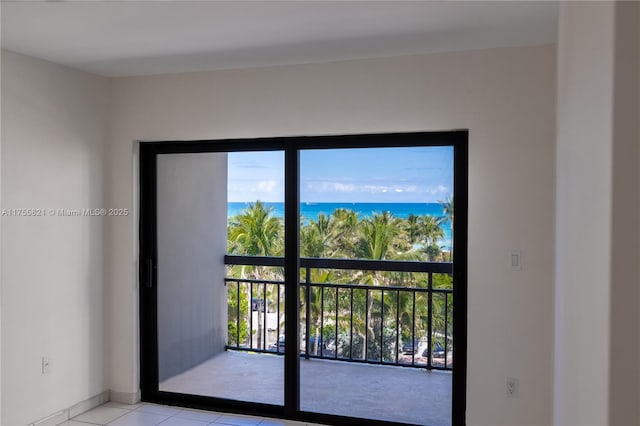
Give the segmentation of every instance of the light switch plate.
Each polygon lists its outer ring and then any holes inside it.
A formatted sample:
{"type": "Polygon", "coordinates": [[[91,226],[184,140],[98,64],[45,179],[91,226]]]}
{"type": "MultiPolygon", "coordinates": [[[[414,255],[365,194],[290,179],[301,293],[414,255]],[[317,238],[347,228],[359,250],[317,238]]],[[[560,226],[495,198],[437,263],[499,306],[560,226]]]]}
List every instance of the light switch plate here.
{"type": "Polygon", "coordinates": [[[512,250],[509,257],[510,267],[511,270],[522,270],[522,260],[521,251],[519,250],[512,250]]]}

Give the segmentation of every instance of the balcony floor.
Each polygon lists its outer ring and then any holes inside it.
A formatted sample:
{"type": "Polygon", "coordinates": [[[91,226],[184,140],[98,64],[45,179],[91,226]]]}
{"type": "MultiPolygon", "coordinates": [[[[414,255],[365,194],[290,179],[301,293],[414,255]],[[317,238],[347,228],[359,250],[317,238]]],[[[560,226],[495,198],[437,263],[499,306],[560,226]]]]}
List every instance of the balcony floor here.
{"type": "MultiPolygon", "coordinates": [[[[308,360],[300,359],[301,381],[301,410],[306,411],[423,425],[446,426],[451,425],[451,372],[446,372],[402,367],[374,365],[315,359],[308,360]]],[[[166,380],[160,384],[159,390],[273,404],[283,404],[283,385],[284,356],[226,351],[183,373],[166,380]]]]}

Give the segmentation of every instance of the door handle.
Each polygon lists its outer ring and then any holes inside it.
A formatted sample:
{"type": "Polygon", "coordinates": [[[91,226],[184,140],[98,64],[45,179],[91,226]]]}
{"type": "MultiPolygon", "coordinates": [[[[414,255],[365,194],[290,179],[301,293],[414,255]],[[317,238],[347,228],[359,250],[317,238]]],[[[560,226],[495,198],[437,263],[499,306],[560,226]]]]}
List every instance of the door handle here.
{"type": "Polygon", "coordinates": [[[154,268],[153,259],[146,259],[145,262],[146,272],[147,272],[146,276],[146,280],[145,287],[148,288],[152,288],[153,286],[153,276],[154,268]]]}

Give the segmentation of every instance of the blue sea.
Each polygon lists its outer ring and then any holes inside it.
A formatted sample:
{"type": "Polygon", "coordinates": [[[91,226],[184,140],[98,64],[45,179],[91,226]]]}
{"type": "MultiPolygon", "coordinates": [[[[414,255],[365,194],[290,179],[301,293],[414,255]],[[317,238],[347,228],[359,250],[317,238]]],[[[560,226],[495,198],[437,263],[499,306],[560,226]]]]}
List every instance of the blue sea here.
{"type": "MultiPolygon", "coordinates": [[[[317,220],[318,214],[323,213],[328,216],[337,209],[347,209],[358,213],[360,219],[370,217],[375,213],[380,213],[387,211],[399,218],[406,218],[411,214],[419,216],[428,215],[439,217],[444,216],[442,206],[438,203],[338,203],[300,203],[300,211],[303,221],[310,220],[317,220]]],[[[239,214],[251,204],[250,202],[230,202],[228,205],[228,218],[239,214]]],[[[272,209],[273,216],[283,218],[284,216],[284,203],[273,203],[265,202],[265,207],[272,209]]],[[[441,242],[441,246],[450,247],[451,243],[451,227],[448,221],[441,225],[446,237],[441,242]]]]}

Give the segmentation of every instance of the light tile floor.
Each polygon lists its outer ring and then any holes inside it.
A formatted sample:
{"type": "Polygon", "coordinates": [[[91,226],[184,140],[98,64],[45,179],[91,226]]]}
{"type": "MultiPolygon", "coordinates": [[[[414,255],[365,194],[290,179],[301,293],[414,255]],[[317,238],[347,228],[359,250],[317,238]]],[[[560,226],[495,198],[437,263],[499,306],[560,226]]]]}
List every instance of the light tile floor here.
{"type": "Polygon", "coordinates": [[[211,426],[223,425],[240,426],[311,426],[315,424],[309,423],[249,416],[195,410],[145,403],[130,405],[109,402],[77,416],[61,424],[61,426],[94,426],[98,425],[121,426],[211,426]]]}

